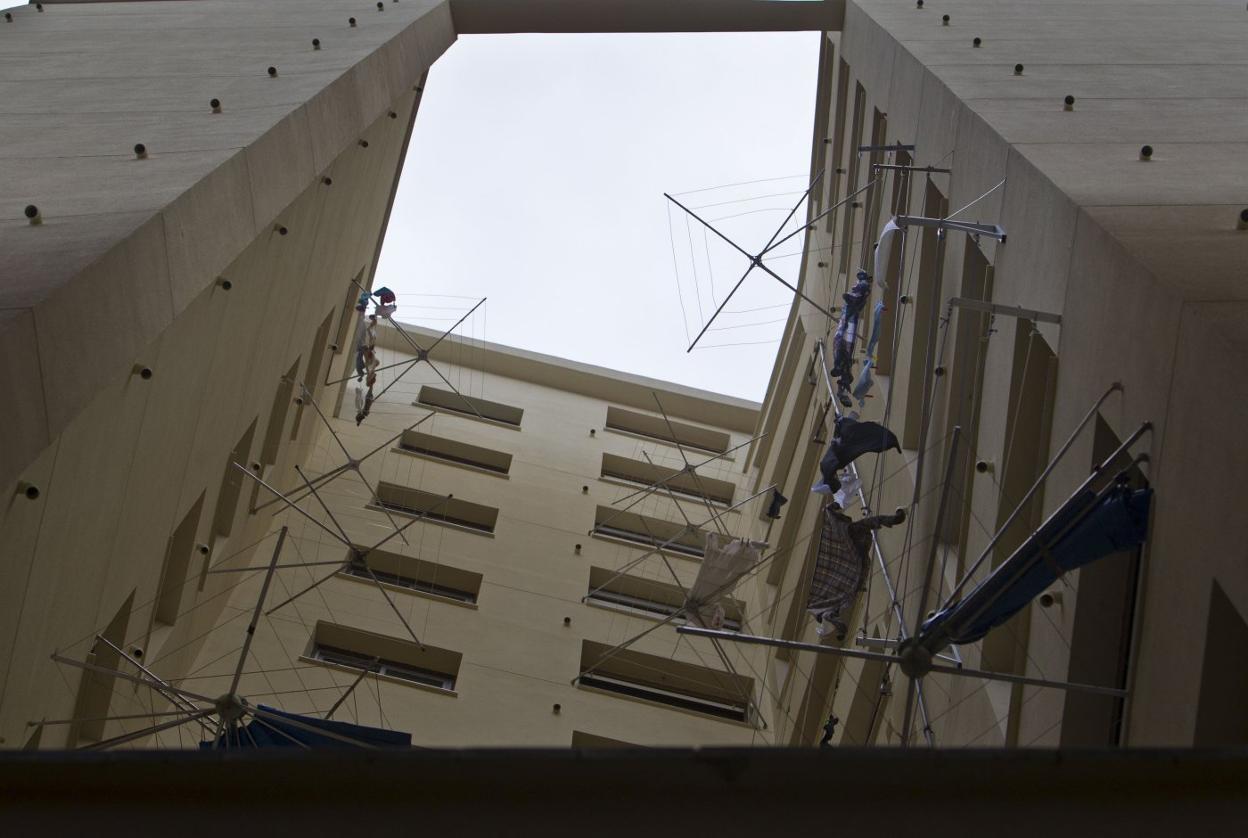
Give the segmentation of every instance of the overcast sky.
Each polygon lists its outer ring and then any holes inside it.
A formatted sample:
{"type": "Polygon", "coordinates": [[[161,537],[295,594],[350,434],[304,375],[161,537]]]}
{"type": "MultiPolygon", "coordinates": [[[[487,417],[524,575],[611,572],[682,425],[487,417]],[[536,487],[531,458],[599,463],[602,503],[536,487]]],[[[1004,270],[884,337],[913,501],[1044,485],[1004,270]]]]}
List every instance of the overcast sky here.
{"type": "MultiPolygon", "coordinates": [[[[375,279],[398,293],[398,319],[446,329],[480,296],[489,299],[456,333],[757,400],[763,396],[792,294],[773,278],[754,270],[695,351],[686,353],[689,343],[748,265],[747,260],[666,201],[663,192],[671,193],[751,252],[763,247],[807,184],[817,63],[818,33],[770,34],[463,36],[431,69],[375,279]]],[[[772,268],[795,283],[801,235],[777,250],[772,268]]]]}

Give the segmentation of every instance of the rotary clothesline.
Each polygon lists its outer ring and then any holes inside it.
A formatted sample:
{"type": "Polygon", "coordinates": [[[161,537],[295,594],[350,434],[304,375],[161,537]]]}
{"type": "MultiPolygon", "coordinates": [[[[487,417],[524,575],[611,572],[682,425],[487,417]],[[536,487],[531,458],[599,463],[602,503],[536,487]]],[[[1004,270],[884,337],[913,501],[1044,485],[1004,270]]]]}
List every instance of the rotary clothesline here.
{"type": "MultiPolygon", "coordinates": [[[[928,742],[934,741],[919,679],[930,671],[945,671],[1019,683],[1122,695],[1122,690],[969,670],[963,666],[945,667],[932,659],[949,643],[972,642],[1009,618],[1063,572],[1143,541],[1152,490],[1127,490],[1120,481],[1100,493],[1090,493],[1086,485],[1028,540],[1026,546],[1043,533],[1048,542],[1012,557],[962,602],[950,604],[985,559],[994,544],[1070,447],[1068,443],[1043,473],[981,557],[955,587],[939,614],[923,622],[925,603],[935,564],[939,540],[932,538],[913,635],[907,638],[906,621],[873,532],[878,523],[899,523],[905,515],[869,517],[852,531],[853,523],[837,509],[845,502],[843,493],[825,511],[824,534],[807,605],[818,621],[834,620],[846,606],[852,608],[866,564],[864,531],[870,533],[898,620],[897,654],[889,655],[794,643],[775,638],[745,637],[694,625],[677,628],[680,633],[772,645],[898,663],[910,680],[904,716],[903,743],[909,740],[911,711],[917,691],[928,742]],[[1115,536],[1097,538],[1079,526],[1090,517],[1115,521],[1115,536]],[[1052,550],[1058,550],[1062,558],[1054,559],[1052,550]]],[[[874,328],[858,386],[851,391],[851,368],[860,314],[870,296],[870,275],[859,269],[856,285],[847,293],[835,339],[834,388],[820,340],[816,350],[829,391],[829,409],[836,401],[849,408],[851,392],[860,399],[871,386],[870,374],[883,303],[877,305],[874,328]]],[[[934,227],[942,247],[948,229],[1005,241],[1005,231],[995,225],[955,221],[951,219],[1005,184],[1004,180],[956,212],[938,219],[899,214],[887,223],[875,250],[876,276],[884,289],[884,273],[898,239],[904,251],[905,231],[911,226],[934,227]]],[[[837,431],[822,467],[824,482],[818,488],[833,494],[841,485],[834,472],[861,453],[839,435],[845,419],[838,408],[837,431]]],[[[936,527],[944,517],[960,429],[955,427],[936,527]]],[[[897,444],[888,429],[878,426],[872,430],[880,444],[863,449],[881,451],[897,444]]],[[[851,470],[849,489],[858,492],[866,515],[871,512],[855,468],[851,470]]],[[[987,303],[991,314],[1022,314],[1027,311],[987,303]]],[[[928,417],[934,395],[925,387],[923,416],[928,417]]],[[[1115,458],[1147,429],[1145,425],[1114,454],[1115,458]]],[[[954,299],[968,308],[977,308],[976,302],[954,299]]],[[[843,640],[846,626],[834,622],[843,640]]]]}
{"type": "MultiPolygon", "coordinates": [[[[263,608],[289,530],[284,525],[278,534],[277,542],[247,627],[228,691],[214,698],[191,691],[161,679],[105,638],[97,635],[97,643],[102,642],[137,668],[139,675],[55,654],[51,657],[55,662],[146,687],[170,702],[174,709],[166,712],[147,714],[142,718],[172,716],[176,718],[86,745],[82,750],[103,750],[143,739],[196,722],[212,737],[200,743],[200,748],[227,749],[254,747],[299,747],[305,749],[328,746],[365,748],[410,746],[410,735],[329,720],[331,715],[359,682],[358,677],[324,718],[289,713],[249,701],[239,693],[239,686],[263,608]]],[[[80,722],[83,720],[55,720],[55,724],[80,722]]],[[[122,716],[112,716],[106,720],[120,720],[122,716]]]]}

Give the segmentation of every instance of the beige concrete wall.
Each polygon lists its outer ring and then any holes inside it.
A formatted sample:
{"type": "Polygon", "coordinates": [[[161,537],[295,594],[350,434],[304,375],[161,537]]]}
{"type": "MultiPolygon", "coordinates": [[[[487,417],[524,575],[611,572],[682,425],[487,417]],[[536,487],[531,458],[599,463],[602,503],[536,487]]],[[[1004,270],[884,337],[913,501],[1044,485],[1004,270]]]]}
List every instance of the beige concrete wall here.
{"type": "MultiPolygon", "coordinates": [[[[331,41],[302,67],[295,44],[316,25],[316,14],[286,23],[281,8],[147,3],[16,10],[25,38],[6,40],[5,106],[31,112],[3,124],[18,138],[40,126],[52,135],[46,145],[7,143],[2,163],[22,188],[5,192],[7,201],[42,189],[45,224],[36,228],[4,222],[6,275],[25,279],[11,324],[33,323],[44,351],[14,367],[12,408],[26,418],[44,401],[20,388],[41,385],[60,418],[38,423],[45,441],[32,447],[25,419],[5,425],[5,450],[36,456],[12,481],[38,486],[37,500],[8,491],[0,515],[3,696],[0,700],[0,734],[6,747],[20,746],[32,732],[27,722],[72,717],[81,673],[48,660],[53,652],[82,660],[94,637],[133,596],[125,640],[164,673],[182,672],[228,599],[223,578],[199,579],[205,563],[242,550],[268,532],[268,514],[249,516],[250,486],[241,491],[237,523],[229,537],[212,535],[214,513],[231,450],[254,422],[249,459],[259,460],[282,376],[293,367],[302,378],[314,353],[328,351],[314,339],[327,315],[335,325],[352,276],[368,277],[419,95],[413,88],[449,30],[418,26],[430,7],[413,6],[330,58],[331,41]],[[194,542],[210,546],[208,558],[193,550],[173,627],[153,623],[169,538],[198,502],[202,507],[194,542]],[[147,113],[150,159],[126,162],[124,153],[90,158],[109,119],[94,109],[101,101],[120,102],[127,121],[147,113]],[[219,47],[250,27],[250,48],[287,58],[285,94],[251,81],[234,52],[219,47]],[[137,43],[152,43],[156,31],[168,35],[150,59],[180,68],[141,83],[133,56],[137,43]],[[222,167],[206,177],[179,148],[219,144],[222,167]],[[102,234],[123,217],[140,227],[119,245],[102,234]],[[172,300],[161,320],[134,321],[153,300],[172,300]],[[228,81],[224,114],[209,116],[207,98],[228,81]],[[131,164],[160,170],[162,181],[119,172],[131,164]],[[230,130],[218,137],[199,125],[201,113],[230,130]],[[174,265],[183,263],[194,278],[170,285],[174,265]],[[154,371],[149,381],[131,373],[136,362],[154,371]],[[42,76],[30,79],[22,68],[42,62],[42,76]],[[57,119],[78,120],[74,129],[54,130],[57,119]],[[264,109],[247,103],[252,95],[271,97],[264,109]],[[60,52],[66,42],[82,44],[82,54],[60,52]],[[185,263],[169,257],[176,240],[185,263]]],[[[287,410],[269,469],[298,461],[316,430],[306,417],[292,445],[294,410],[287,410]]],[[[112,712],[137,712],[151,705],[145,693],[118,686],[112,712]]],[[[42,731],[44,747],[73,741],[67,726],[42,731]]]]}
{"type": "Polygon", "coordinates": [[[145,349],[173,324],[258,235],[266,235],[289,204],[407,92],[455,37],[446,3],[416,2],[353,10],[327,2],[276,1],[260,3],[206,2],[89,3],[15,7],[0,45],[0,227],[0,274],[7,279],[0,297],[8,390],[15,396],[0,407],[6,432],[0,446],[0,484],[12,482],[107,386],[119,382],[145,349]],[[27,204],[39,207],[44,223],[32,227],[23,215],[27,204]],[[147,159],[135,158],[136,143],[145,144],[147,159]],[[222,103],[221,114],[208,107],[214,97],[222,103]]]}
{"type": "MultiPolygon", "coordinates": [[[[955,210],[1005,180],[1005,185],[959,217],[1002,224],[1009,234],[1007,243],[978,242],[992,272],[992,300],[1062,315],[1061,325],[1038,324],[1039,336],[1057,355],[1048,437],[1031,442],[1054,453],[1112,381],[1125,388],[1105,402],[1100,416],[1120,438],[1148,420],[1156,429],[1134,449],[1152,455],[1144,471],[1157,490],[1151,538],[1144,554],[1141,615],[1126,740],[1134,744],[1190,744],[1195,726],[1209,598],[1214,581],[1248,614],[1239,544],[1233,465],[1245,449],[1237,431],[1243,357],[1238,294],[1227,284],[1248,269],[1248,239],[1234,229],[1238,207],[1224,177],[1200,173],[1223,153],[1222,143],[1248,140],[1241,80],[1245,65],[1230,40],[1246,26],[1242,10],[1212,3],[1183,13],[1163,4],[1024,5],[962,2],[917,8],[867,2],[850,5],[837,49],[849,69],[848,104],[836,106],[837,75],[821,76],[819,96],[831,99],[829,137],[850,149],[856,88],[861,84],[865,144],[877,110],[887,118],[886,140],[916,144],[916,162],[954,169],[931,178],[955,210]],[[1192,47],[1181,63],[1155,42],[1161,30],[1192,47]],[[1145,142],[1157,149],[1150,163],[1137,159],[1145,142]],[[1061,110],[1065,93],[1077,96],[1073,113],[1061,110]],[[1180,112],[1209,126],[1193,133],[1180,112]]],[[[951,568],[975,559],[1019,496],[1003,497],[999,483],[1011,437],[1007,419],[1017,378],[1016,333],[1030,324],[998,316],[986,334],[981,316],[946,310],[945,300],[960,292],[968,239],[951,234],[944,255],[938,316],[950,315],[945,353],[932,363],[958,371],[958,324],[982,340],[984,367],[976,432],[962,447],[999,470],[973,476],[965,544],[949,544],[951,568]]],[[[1056,744],[1061,737],[1062,692],[928,676],[927,698],[939,744],[1056,744]]],[[[950,396],[965,382],[936,380],[921,494],[910,551],[897,530],[880,539],[896,581],[909,578],[903,597],[908,623],[917,608],[916,576],[926,558],[951,411],[950,396]]],[[[1061,606],[1031,610],[997,631],[1020,642],[1020,672],[1036,677],[1065,678],[1075,614],[1079,574],[1070,574],[1061,606]]],[[[912,304],[901,308],[895,375],[879,381],[865,415],[880,418],[891,394],[890,425],[899,432],[921,400],[926,349],[915,337],[915,324],[931,315],[912,304]]],[[[843,721],[853,714],[862,664],[844,662],[836,690],[817,682],[814,654],[795,655],[785,702],[790,714],[811,706],[831,707],[843,721]]],[[[864,207],[845,207],[811,237],[817,253],[850,248],[849,265],[859,265],[864,207]]],[[[1044,509],[1052,511],[1089,472],[1093,434],[1088,428],[1044,487],[1044,509]]],[[[813,640],[808,619],[790,620],[804,580],[796,551],[771,594],[780,602],[771,630],[813,640]]],[[[881,511],[909,503],[914,487],[916,450],[884,457],[881,511]]],[[[896,742],[906,682],[894,669],[890,697],[878,702],[876,742],[896,742]]],[[[835,255],[823,270],[807,268],[804,291],[818,300],[836,302],[847,281],[835,255]]],[[[896,637],[878,576],[856,625],[896,637]]],[[[770,390],[763,416],[785,415],[804,364],[770,390]]],[[[811,465],[822,452],[806,441],[818,416],[814,404],[800,421],[776,421],[782,433],[802,433],[803,455],[811,465]]],[[[828,319],[800,305],[807,345],[828,333],[828,319]]],[[[778,438],[758,453],[761,482],[778,473],[778,438]]],[[[818,503],[810,501],[798,530],[814,534],[818,503]]],[[[914,299],[930,291],[915,271],[904,290],[914,299]]],[[[922,176],[912,184],[911,207],[921,211],[922,176]]],[[[835,199],[868,182],[861,172],[855,185],[838,184],[835,199]]],[[[921,253],[912,240],[906,261],[917,267],[921,253]]],[[[969,664],[980,662],[978,645],[962,651],[969,664]]],[[[871,474],[875,457],[869,454],[858,465],[871,474]]]]}
{"type": "MultiPolygon", "coordinates": [[[[478,602],[473,607],[393,587],[389,594],[421,642],[463,654],[454,695],[369,675],[335,718],[408,731],[419,746],[569,745],[574,730],[641,745],[745,744],[771,742],[770,730],[573,686],[584,640],[614,645],[657,625],[657,620],[583,602],[592,566],[614,569],[643,554],[641,548],[590,536],[597,505],[612,505],[637,489],[599,477],[603,452],[679,468],[682,462],[674,446],[605,429],[606,408],[619,403],[495,373],[477,345],[451,337],[435,364],[464,394],[524,409],[520,429],[438,411],[419,426],[423,433],[508,453],[513,461],[506,477],[385,448],[361,466],[369,485],[383,481],[498,508],[500,517],[492,535],[424,521],[413,526],[383,549],[484,576],[478,602]]],[[[356,675],[304,659],[317,621],[329,621],[409,641],[411,636],[374,585],[339,575],[262,621],[240,692],[247,697],[299,712],[326,711],[356,675]]],[[[429,414],[413,403],[422,385],[446,386],[422,363],[392,386],[358,427],[350,395],[331,425],[349,452],[358,457],[429,414]]],[[[258,572],[232,594],[225,621],[212,632],[192,669],[201,670],[189,684],[214,694],[225,689],[262,576],[258,572]]],[[[353,542],[372,545],[394,530],[384,513],[368,508],[371,492],[358,477],[350,473],[327,484],[319,494],[353,542]]],[[[291,527],[282,563],[344,560],[346,548],[296,512],[277,514],[272,525],[291,527]]],[[[703,639],[682,639],[665,625],[631,647],[641,652],[722,669],[712,646],[703,639]]],[[[672,420],[697,423],[737,402],[708,394],[699,403],[679,388],[656,390],[664,404],[682,405],[672,420]]],[[[268,602],[273,604],[334,570],[330,566],[279,570],[268,602]]],[[[310,477],[343,463],[343,452],[328,434],[321,434],[305,460],[310,477]]],[[[513,368],[549,380],[579,367],[514,351],[513,368]]],[[[737,499],[747,496],[740,455],[701,468],[704,476],[737,484],[737,499]]],[[[632,510],[661,520],[683,522],[672,500],[652,494],[632,510]]],[[[746,532],[767,498],[723,515],[728,530],[746,532]]],[[[634,383],[603,370],[588,389],[629,397],[634,383]]],[[[762,672],[760,650],[728,647],[729,658],[740,673],[762,672]]],[[[672,584],[671,570],[655,555],[629,573],[672,584]]],[[[672,554],[671,566],[685,587],[695,578],[699,561],[672,554]]],[[[700,503],[681,500],[685,514],[698,523],[710,515],[700,503]]],[[[299,506],[333,528],[327,515],[311,497],[299,506]]],[[[413,354],[383,347],[382,365],[410,359],[413,354]]],[[[287,470],[278,481],[284,488],[299,485],[298,476],[287,470]]],[[[380,387],[391,384],[395,370],[380,373],[380,387]]],[[[749,438],[740,430],[731,430],[733,445],[749,438]]],[[[269,558],[261,549],[251,563],[261,567],[269,558]]],[[[753,602],[753,583],[738,593],[753,602]]],[[[758,702],[771,686],[758,683],[758,702]]],[[[412,329],[409,334],[424,342],[427,333],[412,329]]],[[[490,357],[509,353],[495,345],[490,357]]]]}

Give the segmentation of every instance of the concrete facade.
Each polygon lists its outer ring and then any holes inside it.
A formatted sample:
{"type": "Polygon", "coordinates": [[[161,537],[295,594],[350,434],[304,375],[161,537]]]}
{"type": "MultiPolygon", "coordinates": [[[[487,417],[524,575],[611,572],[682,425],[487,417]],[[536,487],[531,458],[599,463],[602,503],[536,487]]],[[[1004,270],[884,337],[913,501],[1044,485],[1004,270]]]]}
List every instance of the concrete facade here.
{"type": "MultiPolygon", "coordinates": [[[[1033,606],[982,643],[961,650],[968,663],[1006,673],[1128,686],[1125,705],[1086,702],[1054,690],[929,674],[923,702],[937,746],[1248,744],[1240,712],[1248,687],[1226,662],[1248,637],[1248,579],[1236,476],[1245,464],[1244,316],[1248,234],[1236,224],[1248,201],[1247,15],[1235,4],[1009,2],[673,3],[340,2],[334,0],[55,3],[15,10],[0,35],[0,332],[6,400],[0,410],[0,588],[0,746],[78,746],[134,728],[134,721],[31,726],[34,721],[159,712],[136,690],[52,663],[50,654],[122,666],[97,633],[178,682],[220,691],[256,593],[257,575],[207,572],[262,564],[280,526],[291,528],[285,561],[340,561],[346,550],[304,516],[280,511],[232,463],[284,489],[340,463],[342,451],[290,384],[305,383],[350,451],[366,451],[424,416],[420,386],[438,384],[423,365],[393,388],[358,429],[343,382],[356,281],[368,287],[427,69],[461,32],[833,29],[823,41],[810,170],[826,171],[809,213],[846,202],[807,233],[803,293],[834,306],[894,209],[936,217],[972,204],[961,218],[1001,224],[1007,241],[913,233],[893,281],[869,418],[885,418],[907,450],[859,462],[880,510],[911,506],[912,539],[898,528],[880,537],[889,575],[876,574],[852,621],[866,636],[897,637],[890,583],[906,623],[913,623],[930,539],[948,568],[932,594],[950,589],[1083,416],[1115,381],[1121,383],[1053,472],[1026,523],[1054,510],[1112,445],[1148,421],[1141,472],[1157,490],[1149,541],[1140,556],[1067,577],[1052,608],[1033,606]],[[953,170],[901,181],[891,173],[850,202],[882,155],[857,154],[859,144],[911,143],[914,163],[953,170]],[[935,501],[951,427],[965,431],[952,516],[936,536],[935,501]],[[955,294],[1060,315],[1060,325],[949,308],[955,294]]],[[[769,541],[776,558],[739,592],[748,632],[817,642],[803,607],[822,499],[813,495],[827,395],[811,358],[837,324],[807,305],[794,305],[763,407],[501,347],[445,343],[434,357],[466,395],[525,410],[520,430],[441,409],[418,430],[433,440],[509,458],[507,476],[394,447],[369,460],[362,474],[400,502],[414,490],[460,498],[469,525],[494,510],[488,527],[419,523],[382,571],[445,566],[457,584],[477,584],[475,604],[396,586],[386,589],[433,657],[418,657],[378,588],[344,574],[262,622],[241,692],[295,711],[326,710],[356,673],[316,658],[316,644],[455,671],[452,688],[368,676],[344,717],[412,732],[418,745],[814,744],[829,713],[841,718],[836,745],[898,744],[907,683],[896,669],[832,656],[724,644],[758,709],[747,724],[570,683],[586,656],[655,624],[651,618],[582,601],[599,571],[619,569],[639,548],[587,535],[602,508],[633,490],[603,477],[604,455],[680,467],[673,446],[608,430],[608,408],[655,417],[652,390],[678,422],[749,445],[712,475],[741,499],[774,483],[792,500],[771,528],[753,507],[730,515],[738,532],[769,541]]],[[[323,499],[354,542],[383,537],[391,523],[351,474],[326,486],[323,499]]],[[[709,644],[677,640],[665,626],[639,643],[635,662],[682,678],[699,666],[727,679],[709,644]]],[[[672,501],[651,497],[642,508],[656,522],[680,521],[672,501]]],[[[386,362],[413,356],[394,330],[381,341],[386,362]]],[[[280,572],[273,596],[314,579],[302,569],[280,572]]],[[[655,583],[672,573],[653,557],[636,574],[655,583]]],[[[677,558],[674,571],[687,584],[697,563],[677,558]]],[[[173,732],[140,744],[189,746],[173,732]]]]}
{"type": "MultiPolygon", "coordinates": [[[[1065,499],[1103,455],[1105,440],[1124,439],[1145,421],[1154,427],[1133,450],[1150,456],[1142,470],[1157,491],[1149,540],[1136,571],[1123,562],[1067,576],[1055,607],[1032,607],[983,642],[962,651],[970,664],[1036,677],[1130,687],[1126,708],[1083,703],[1058,691],[931,674],[926,691],[936,742],[941,745],[1178,744],[1243,743],[1243,733],[1229,716],[1198,734],[1199,718],[1214,718],[1220,695],[1244,695],[1213,650],[1238,630],[1248,609],[1237,469],[1245,454],[1243,403],[1242,281],[1248,274],[1248,234],[1236,224],[1248,201],[1243,155],[1248,134],[1244,43],[1248,18],[1235,4],[926,3],[868,2],[850,4],[843,33],[825,43],[811,171],[828,166],[816,209],[831,206],[870,182],[868,163],[898,161],[856,152],[859,144],[913,143],[915,165],[952,168],[952,174],[915,174],[908,185],[891,172],[812,231],[803,289],[821,303],[837,304],[885,221],[901,208],[936,217],[975,202],[959,219],[1001,224],[1006,243],[951,233],[942,252],[933,233],[910,235],[902,275],[889,274],[895,296],[888,302],[876,389],[864,415],[886,420],[904,441],[905,455],[867,456],[859,467],[880,479],[878,509],[887,512],[920,496],[910,548],[894,530],[880,537],[912,629],[950,432],[957,423],[965,432],[954,481],[956,526],[940,536],[949,572],[942,591],[973,561],[1043,467],[1112,383],[1122,382],[1043,486],[1043,508],[1023,517],[1036,523],[1065,499]],[[947,306],[954,295],[1061,315],[1059,325],[947,306]],[[1235,620],[1222,624],[1210,611],[1220,601],[1234,602],[1235,620]],[[930,448],[917,494],[915,484],[920,439],[930,448]],[[1113,632],[1122,648],[1103,648],[1113,632]],[[925,390],[933,394],[925,424],[925,390]]],[[[794,309],[764,408],[764,427],[778,436],[754,450],[749,466],[802,500],[823,447],[810,444],[828,392],[806,383],[815,342],[837,326],[804,305],[794,309]]],[[[793,744],[810,744],[811,722],[796,711],[809,705],[851,720],[839,740],[846,744],[898,742],[906,682],[899,672],[803,652],[788,709],[795,714],[793,744]],[[870,725],[856,726],[865,705],[870,725]]],[[[811,640],[809,620],[796,616],[807,562],[795,550],[778,582],[775,635],[811,640]]],[[[854,629],[896,638],[887,594],[877,578],[854,629]]],[[[810,498],[795,533],[813,533],[819,500],[810,498]]]]}

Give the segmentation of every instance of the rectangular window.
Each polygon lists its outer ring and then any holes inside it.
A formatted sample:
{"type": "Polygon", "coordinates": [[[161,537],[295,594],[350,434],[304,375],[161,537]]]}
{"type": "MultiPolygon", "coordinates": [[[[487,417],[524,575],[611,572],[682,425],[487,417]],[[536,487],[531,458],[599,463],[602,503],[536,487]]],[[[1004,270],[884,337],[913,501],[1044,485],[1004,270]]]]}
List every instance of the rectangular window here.
{"type": "Polygon", "coordinates": [[[609,645],[585,640],[582,644],[581,671],[594,670],[578,679],[580,686],[736,721],[749,722],[753,679],[723,671],[629,649],[619,650],[609,645]]]}
{"type": "Polygon", "coordinates": [[[400,450],[423,457],[483,470],[502,475],[508,475],[513,455],[486,448],[423,433],[413,430],[404,431],[399,444],[400,450]]]}
{"type": "Polygon", "coordinates": [[[499,509],[455,498],[447,500],[446,496],[381,481],[377,489],[379,504],[390,510],[409,515],[422,515],[428,520],[444,523],[484,533],[494,533],[499,509]]]}
{"type": "MultiPolygon", "coordinates": [[[[675,495],[703,499],[725,505],[731,505],[736,487],[733,483],[700,475],[694,476],[682,470],[611,454],[603,453],[600,477],[625,481],[631,484],[648,486],[666,479],[665,487],[675,495]]],[[[666,494],[663,488],[659,488],[657,493],[666,494]]]]}
{"type": "Polygon", "coordinates": [[[652,548],[670,541],[663,549],[668,552],[700,559],[704,554],[705,532],[700,529],[689,530],[685,525],[676,523],[600,505],[596,508],[595,525],[592,532],[594,536],[624,541],[647,548],[652,548]]]}
{"type": "Polygon", "coordinates": [[[214,512],[213,531],[215,536],[227,537],[231,534],[237,509],[243,482],[247,479],[234,464],[240,464],[245,468],[249,466],[249,456],[258,420],[254,419],[227,458],[214,512]]]}
{"type": "Polygon", "coordinates": [[[522,425],[523,409],[511,406],[425,385],[421,387],[415,405],[491,421],[518,428],[522,425]]]}
{"type": "MultiPolygon", "coordinates": [[[[676,585],[626,574],[622,575],[605,568],[591,567],[588,591],[588,602],[615,610],[629,611],[656,618],[666,618],[677,612],[685,603],[684,592],[676,585]]],[[[740,631],[743,608],[742,602],[731,600],[725,603],[725,620],[723,628],[730,631],[740,631]]],[[[674,622],[683,623],[685,619],[681,618],[674,622]]]]}
{"type": "MultiPolygon", "coordinates": [[[[303,383],[308,392],[315,396],[321,377],[321,373],[333,318],[332,309],[325,317],[315,335],[309,356],[309,363],[304,375],[303,383]]],[[[306,406],[301,400],[296,409],[295,416],[290,435],[290,440],[296,440],[300,430],[306,406]]],[[[293,396],[299,396],[303,393],[300,391],[293,396]]]]}
{"type": "Polygon", "coordinates": [[[606,428],[671,444],[677,442],[680,446],[695,448],[713,453],[725,453],[730,446],[730,437],[727,433],[672,420],[670,429],[662,416],[650,415],[611,406],[607,408],[606,428]]]}
{"type": "MultiPolygon", "coordinates": [[[[855,82],[855,89],[851,133],[851,144],[847,151],[847,194],[860,188],[859,180],[861,166],[858,148],[862,143],[865,116],[866,100],[865,88],[859,83],[855,82]]],[[[850,268],[851,258],[854,248],[846,245],[854,240],[852,236],[855,224],[856,206],[861,204],[863,199],[861,194],[844,208],[841,241],[843,245],[841,249],[840,274],[848,276],[850,268]]]]}
{"type": "Polygon", "coordinates": [[[294,398],[296,380],[301,359],[297,359],[279,382],[275,393],[269,421],[261,451],[260,460],[262,464],[269,465],[276,463],[283,436],[283,431],[290,406],[294,398]]]}
{"type": "Polygon", "coordinates": [[[447,691],[455,690],[462,654],[426,644],[423,648],[414,642],[318,620],[308,652],[304,657],[331,665],[366,671],[412,683],[447,691]]]}
{"type": "Polygon", "coordinates": [[[361,268],[354,278],[354,282],[348,282],[335,340],[332,348],[335,353],[347,352],[350,357],[354,357],[355,347],[347,345],[353,339],[356,324],[360,315],[356,312],[355,308],[360,292],[360,286],[356,283],[363,283],[365,269],[361,268]]]}
{"type": "Polygon", "coordinates": [[[156,624],[173,625],[181,611],[190,559],[195,546],[195,539],[199,524],[204,497],[202,492],[197,500],[168,539],[153,616],[156,624]]]}
{"type": "MultiPolygon", "coordinates": [[[[104,738],[107,723],[103,718],[108,716],[114,693],[116,676],[100,671],[83,671],[79,683],[72,717],[79,720],[71,724],[67,735],[66,748],[73,748],[82,740],[97,741],[104,738]]],[[[87,655],[86,662],[107,670],[119,670],[122,658],[112,647],[124,647],[135,594],[132,590],[87,655]]]]}
{"type": "Polygon", "coordinates": [[[374,576],[380,582],[436,597],[443,598],[466,604],[476,604],[483,577],[479,574],[442,564],[438,564],[382,550],[369,550],[363,560],[353,559],[343,572],[348,575],[372,582],[374,576]]]}

